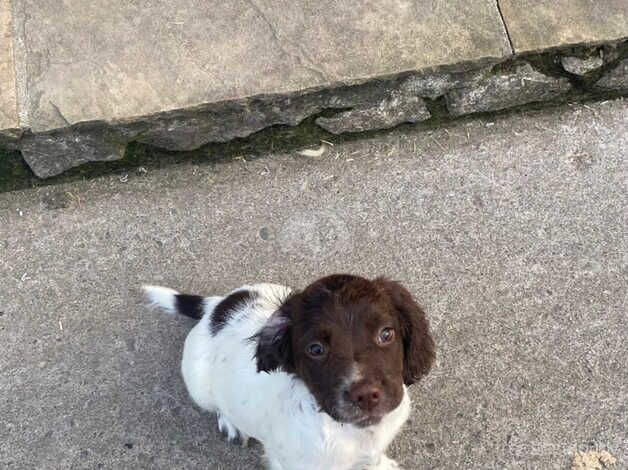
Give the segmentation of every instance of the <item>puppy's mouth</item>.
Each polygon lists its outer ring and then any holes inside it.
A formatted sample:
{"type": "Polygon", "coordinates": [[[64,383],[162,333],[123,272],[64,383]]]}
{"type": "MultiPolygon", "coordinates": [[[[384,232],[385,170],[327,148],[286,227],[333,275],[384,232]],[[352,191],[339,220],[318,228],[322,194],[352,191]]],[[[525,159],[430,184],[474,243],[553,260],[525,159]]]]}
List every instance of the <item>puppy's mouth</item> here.
{"type": "Polygon", "coordinates": [[[378,424],[383,418],[387,414],[392,410],[372,412],[367,412],[360,409],[356,406],[343,400],[342,400],[335,404],[328,414],[335,420],[342,423],[349,424],[359,427],[366,427],[378,424]]]}
{"type": "Polygon", "coordinates": [[[365,427],[372,426],[377,424],[381,421],[384,416],[383,414],[381,415],[368,415],[361,418],[353,422],[352,424],[358,427],[365,427]]]}

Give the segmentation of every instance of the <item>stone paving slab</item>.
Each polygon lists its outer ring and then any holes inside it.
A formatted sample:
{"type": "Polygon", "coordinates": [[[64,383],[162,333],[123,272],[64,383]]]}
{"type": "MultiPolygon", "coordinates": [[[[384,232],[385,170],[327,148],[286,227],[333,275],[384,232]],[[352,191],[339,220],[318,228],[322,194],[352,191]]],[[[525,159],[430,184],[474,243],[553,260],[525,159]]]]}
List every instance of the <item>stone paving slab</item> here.
{"type": "Polygon", "coordinates": [[[112,469],[261,470],[259,449],[230,445],[218,434],[214,417],[192,405],[178,371],[182,343],[193,321],[150,313],[142,306],[138,285],[149,282],[205,294],[225,292],[247,282],[264,280],[300,286],[325,273],[347,270],[369,276],[385,273],[404,282],[423,304],[430,318],[438,356],[431,374],[410,389],[414,403],[411,419],[390,450],[406,470],[567,470],[575,450],[606,449],[618,460],[615,470],[627,469],[628,326],[626,320],[628,129],[628,100],[614,100],[529,113],[514,113],[493,120],[471,119],[421,134],[410,128],[335,146],[316,159],[290,153],[270,153],[261,158],[174,165],[165,168],[0,194],[0,469],[112,469]]]}
{"type": "Polygon", "coordinates": [[[13,59],[11,11],[11,4],[10,0],[0,0],[0,132],[10,129],[15,129],[19,128],[17,116],[16,88],[15,79],[15,68],[13,59]]]}
{"type": "Polygon", "coordinates": [[[488,58],[501,58],[511,53],[494,0],[475,0],[462,2],[433,2],[425,0],[369,0],[364,2],[292,0],[237,0],[226,2],[188,0],[151,2],[59,0],[17,0],[16,19],[25,42],[22,59],[26,64],[27,95],[21,97],[27,126],[39,132],[87,121],[122,119],[257,95],[293,92],[309,88],[325,87],[434,66],[488,58]]]}
{"type": "Polygon", "coordinates": [[[426,0],[369,0],[362,2],[296,0],[235,0],[231,2],[201,2],[194,0],[144,2],[64,0],[16,0],[4,3],[5,11],[11,3],[15,80],[0,77],[1,89],[18,95],[5,97],[14,106],[6,108],[10,126],[18,111],[18,131],[0,133],[0,146],[18,150],[36,175],[44,179],[86,162],[120,160],[132,141],[174,151],[195,150],[206,144],[246,137],[270,126],[294,126],[309,118],[331,134],[387,129],[406,122],[439,121],[465,114],[494,111],[541,101],[626,94],[623,60],[628,59],[628,43],[606,44],[628,35],[625,9],[618,0],[607,2],[604,11],[578,1],[567,10],[581,23],[562,17],[545,2],[525,10],[518,3],[481,0],[438,2],[426,0]],[[552,37],[546,47],[559,48],[541,60],[513,55],[510,38],[525,52],[526,33],[533,36],[537,30],[552,37]],[[605,43],[596,50],[573,52],[572,43],[605,43]],[[582,36],[559,35],[562,22],[582,36]],[[512,24],[515,32],[509,37],[505,26],[512,24]],[[565,71],[557,71],[554,63],[564,64],[565,71]]]}
{"type": "Polygon", "coordinates": [[[515,53],[521,53],[559,47],[571,44],[596,43],[621,40],[628,37],[628,1],[621,0],[498,0],[500,7],[515,53]]]}

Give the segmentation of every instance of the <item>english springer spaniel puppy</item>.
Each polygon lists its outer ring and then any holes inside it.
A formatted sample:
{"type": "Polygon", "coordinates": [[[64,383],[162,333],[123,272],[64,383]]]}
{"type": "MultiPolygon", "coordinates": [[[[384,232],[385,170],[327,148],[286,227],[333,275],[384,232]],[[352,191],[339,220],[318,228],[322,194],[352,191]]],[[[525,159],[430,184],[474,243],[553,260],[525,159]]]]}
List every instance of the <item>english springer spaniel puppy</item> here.
{"type": "Polygon", "coordinates": [[[263,444],[268,467],[273,470],[384,470],[399,468],[396,462],[385,456],[385,451],[408,417],[410,410],[410,399],[406,388],[428,372],[434,357],[434,347],[425,314],[406,289],[396,282],[383,278],[371,280],[352,275],[339,274],[321,278],[299,292],[274,284],[245,285],[223,297],[206,297],[182,294],[166,287],[144,286],[145,293],[153,306],[200,320],[187,337],[183,351],[182,374],[190,396],[199,407],[217,414],[218,427],[230,440],[254,438],[263,444]]]}

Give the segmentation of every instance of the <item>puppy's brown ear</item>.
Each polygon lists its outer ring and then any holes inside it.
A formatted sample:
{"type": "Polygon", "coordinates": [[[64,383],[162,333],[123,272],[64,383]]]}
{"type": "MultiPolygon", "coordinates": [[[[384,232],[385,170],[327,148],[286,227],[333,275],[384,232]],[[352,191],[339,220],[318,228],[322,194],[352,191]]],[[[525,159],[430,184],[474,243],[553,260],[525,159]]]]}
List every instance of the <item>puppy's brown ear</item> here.
{"type": "Polygon", "coordinates": [[[384,290],[390,297],[400,320],[404,351],[404,383],[409,386],[428,373],[435,357],[434,344],[429,332],[429,324],[424,312],[411,295],[400,283],[383,278],[377,278],[374,282],[384,290]]]}
{"type": "Polygon", "coordinates": [[[250,339],[257,342],[255,356],[257,364],[257,371],[268,373],[278,369],[282,369],[289,372],[292,368],[291,335],[290,320],[286,312],[280,309],[271,316],[260,330],[250,339]]]}

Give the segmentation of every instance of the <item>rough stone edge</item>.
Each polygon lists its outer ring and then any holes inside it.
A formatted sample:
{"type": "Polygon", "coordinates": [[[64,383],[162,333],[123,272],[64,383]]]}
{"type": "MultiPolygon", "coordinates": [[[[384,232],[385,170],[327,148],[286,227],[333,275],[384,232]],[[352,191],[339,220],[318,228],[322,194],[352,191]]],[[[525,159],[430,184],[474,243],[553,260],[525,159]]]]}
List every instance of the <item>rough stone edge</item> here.
{"type": "MultiPolygon", "coordinates": [[[[4,146],[9,149],[21,151],[24,159],[38,177],[46,178],[58,175],[68,169],[93,161],[113,161],[123,157],[126,145],[135,141],[174,151],[185,151],[194,150],[209,143],[218,143],[248,136],[265,128],[277,125],[295,126],[308,117],[330,109],[341,111],[356,108],[366,108],[386,99],[390,90],[385,89],[385,84],[392,83],[411,72],[404,72],[373,78],[359,78],[329,86],[306,89],[287,94],[268,94],[217,102],[144,116],[132,117],[108,121],[94,121],[77,123],[67,127],[36,133],[25,127],[20,138],[4,146]],[[179,132],[171,132],[175,127],[179,132]]],[[[479,64],[490,66],[500,62],[503,58],[486,57],[478,60],[432,67],[424,70],[449,70],[464,74],[479,64]]],[[[386,127],[391,127],[405,121],[397,120],[386,127]]]]}
{"type": "Polygon", "coordinates": [[[393,127],[403,122],[418,122],[432,118],[427,102],[442,99],[450,118],[480,112],[495,111],[528,103],[559,99],[573,92],[601,93],[593,84],[628,56],[628,41],[615,42],[555,48],[541,54],[528,53],[504,58],[486,58],[478,61],[447,65],[371,79],[358,79],[347,85],[304,90],[290,94],[253,96],[245,99],[218,102],[186,109],[170,111],[152,115],[106,122],[101,121],[79,123],[67,128],[34,134],[25,128],[22,133],[0,134],[0,146],[19,150],[37,176],[44,178],[57,175],[68,169],[90,161],[108,161],[122,158],[127,144],[136,141],[174,151],[194,150],[208,143],[224,142],[251,134],[274,125],[295,126],[305,119],[323,112],[337,111],[335,116],[316,119],[319,126],[332,133],[359,132],[393,127]],[[586,51],[601,48],[620,51],[615,56],[608,55],[609,61],[599,70],[587,77],[576,77],[563,70],[546,64],[548,57],[558,64],[562,55],[572,54],[579,48],[586,51]],[[523,85],[523,99],[499,101],[500,97],[509,96],[504,84],[526,81],[517,74],[527,66],[543,76],[543,85],[536,90],[523,85]],[[472,96],[478,89],[496,88],[497,100],[488,106],[484,103],[463,107],[464,112],[455,111],[451,103],[465,94],[472,96]],[[543,92],[546,84],[550,92],[543,92]]]}

